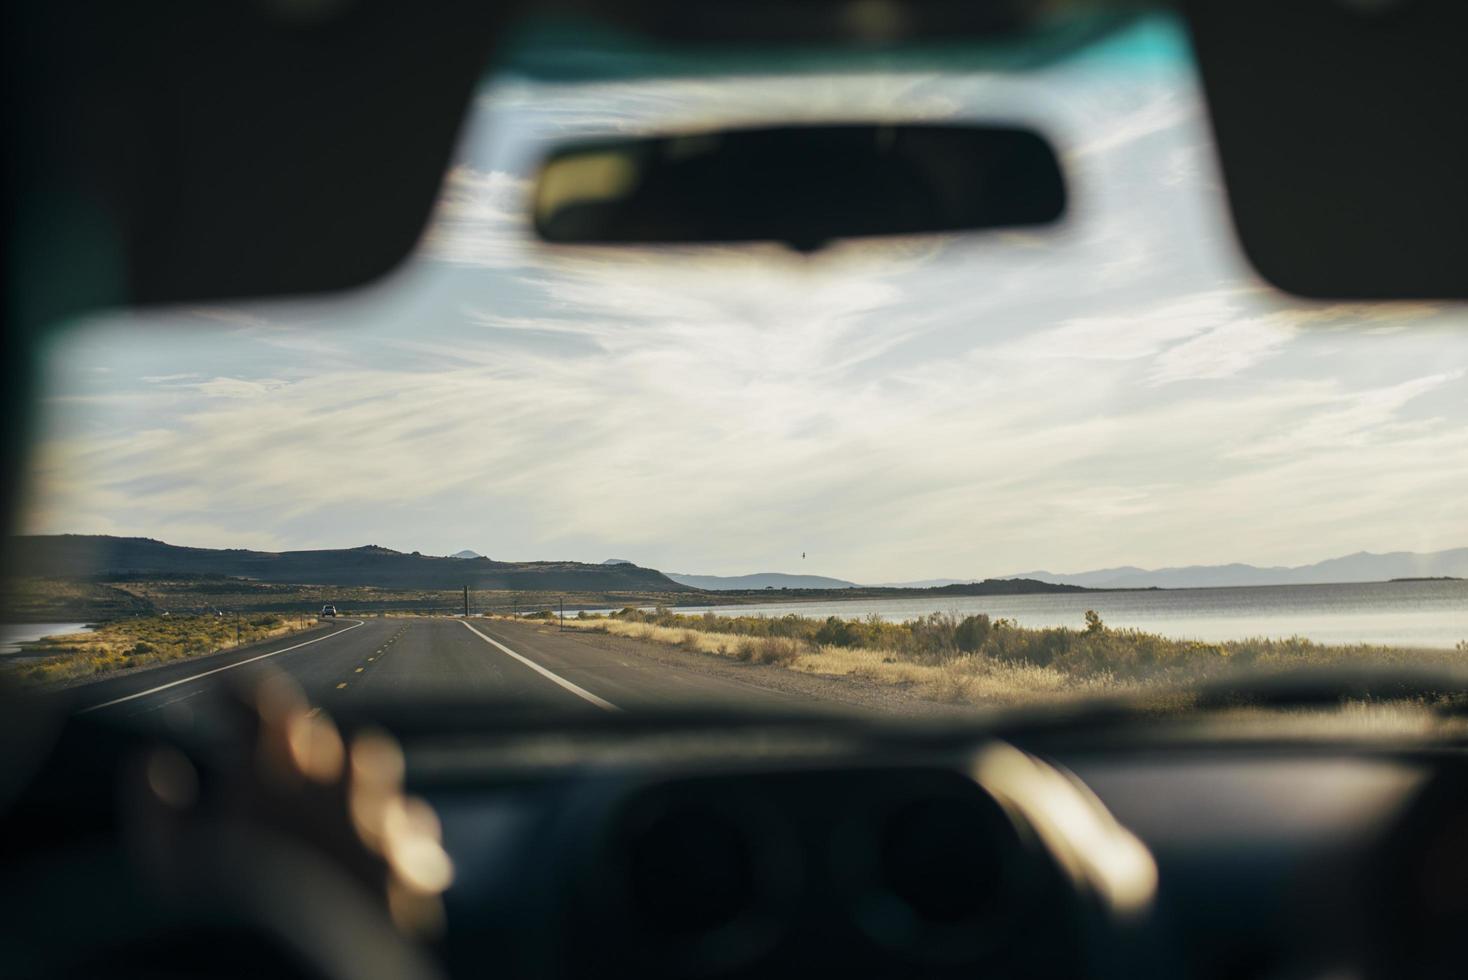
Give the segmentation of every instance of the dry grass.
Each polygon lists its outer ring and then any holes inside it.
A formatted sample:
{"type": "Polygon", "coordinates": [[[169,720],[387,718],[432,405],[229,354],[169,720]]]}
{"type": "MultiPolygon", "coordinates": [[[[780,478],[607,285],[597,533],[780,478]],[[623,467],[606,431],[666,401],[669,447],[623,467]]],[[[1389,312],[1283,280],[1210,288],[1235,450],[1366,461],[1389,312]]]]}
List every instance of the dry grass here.
{"type": "Polygon", "coordinates": [[[891,652],[869,648],[816,645],[787,637],[757,637],[625,622],[614,619],[567,620],[565,628],[604,633],[747,662],[777,665],[812,675],[832,677],[854,677],[910,690],[924,698],[951,703],[1011,704],[1119,692],[1127,687],[1108,677],[1078,681],[1057,669],[1023,664],[1001,664],[975,655],[932,665],[895,658],[891,652]]]}
{"type": "MultiPolygon", "coordinates": [[[[67,680],[117,670],[201,656],[236,645],[236,620],[226,617],[199,615],[195,616],[155,616],[115,621],[91,632],[51,636],[26,647],[29,656],[7,665],[6,671],[23,682],[44,683],[67,680]]],[[[316,623],[312,617],[265,614],[239,618],[238,637],[241,645],[302,630],[316,623]]]]}
{"type": "Polygon", "coordinates": [[[920,697],[945,703],[1003,705],[1129,694],[1163,695],[1168,704],[1187,686],[1237,674],[1240,670],[1269,671],[1360,664],[1461,667],[1468,650],[1422,650],[1369,646],[1327,646],[1296,637],[1282,640],[1256,638],[1213,644],[1171,639],[1138,631],[1109,629],[1095,616],[1087,618],[1085,629],[1026,629],[1011,622],[936,614],[908,622],[809,620],[798,617],[682,616],[663,610],[649,614],[631,610],[612,616],[568,620],[565,628],[596,631],[754,663],[774,664],[812,675],[859,678],[912,691],[920,697]]]}

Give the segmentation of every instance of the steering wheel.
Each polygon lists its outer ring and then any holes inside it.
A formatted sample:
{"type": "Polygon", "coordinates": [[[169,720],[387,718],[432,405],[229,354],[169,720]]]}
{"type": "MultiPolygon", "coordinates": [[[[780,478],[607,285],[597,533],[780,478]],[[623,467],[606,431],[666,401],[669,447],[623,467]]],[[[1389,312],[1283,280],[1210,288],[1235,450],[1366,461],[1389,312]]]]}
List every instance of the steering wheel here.
{"type": "Polygon", "coordinates": [[[45,763],[0,819],[6,854],[0,885],[9,905],[0,928],[8,976],[49,979],[98,975],[140,977],[191,975],[308,977],[320,980],[436,979],[440,974],[421,944],[441,924],[440,894],[452,878],[452,866],[442,848],[437,817],[427,804],[403,794],[403,758],[394,740],[380,732],[361,732],[348,739],[283,676],[265,674],[230,692],[210,713],[210,732],[184,741],[161,734],[133,735],[109,731],[111,750],[99,752],[96,724],[70,720],[45,763]]]}

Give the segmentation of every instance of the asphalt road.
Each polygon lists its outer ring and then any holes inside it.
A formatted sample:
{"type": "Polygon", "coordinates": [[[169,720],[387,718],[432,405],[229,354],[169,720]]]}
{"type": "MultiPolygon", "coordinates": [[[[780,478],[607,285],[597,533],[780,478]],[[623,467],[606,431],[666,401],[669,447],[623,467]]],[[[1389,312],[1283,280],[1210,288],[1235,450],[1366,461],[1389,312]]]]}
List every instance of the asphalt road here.
{"type": "Polygon", "coordinates": [[[300,684],[312,702],[329,710],[351,699],[466,698],[567,711],[634,711],[652,706],[684,706],[701,703],[755,707],[791,707],[805,698],[609,651],[572,632],[563,634],[526,624],[449,618],[385,618],[337,621],[327,627],[213,655],[90,682],[68,691],[76,710],[131,718],[162,711],[189,711],[189,702],[266,666],[288,673],[300,684]]]}

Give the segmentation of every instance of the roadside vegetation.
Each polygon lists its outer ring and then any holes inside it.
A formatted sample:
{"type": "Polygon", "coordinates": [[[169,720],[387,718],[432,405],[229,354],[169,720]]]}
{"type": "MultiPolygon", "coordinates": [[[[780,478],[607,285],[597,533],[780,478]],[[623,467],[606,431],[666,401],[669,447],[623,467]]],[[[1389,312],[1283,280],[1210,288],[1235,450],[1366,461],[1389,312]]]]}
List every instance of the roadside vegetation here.
{"type": "Polygon", "coordinates": [[[303,630],[315,624],[315,618],[277,614],[258,614],[238,618],[209,614],[205,615],[162,615],[119,620],[104,625],[94,631],[53,636],[25,645],[23,655],[7,658],[6,674],[27,683],[47,683],[204,655],[235,646],[237,637],[240,645],[303,630]]]}
{"type": "Polygon", "coordinates": [[[628,607],[610,616],[582,615],[565,626],[665,644],[753,663],[775,664],[810,674],[857,677],[908,688],[924,698],[953,703],[1010,704],[1067,697],[1162,691],[1221,678],[1238,669],[1277,670],[1368,661],[1380,665],[1463,665],[1468,644],[1453,651],[1364,646],[1329,646],[1298,637],[1283,639],[1254,638],[1218,643],[1173,639],[1136,630],[1109,628],[1095,612],[1087,612],[1080,628],[1025,628],[1007,619],[935,613],[895,624],[874,616],[863,619],[743,616],[681,615],[662,608],[649,612],[628,607]]]}

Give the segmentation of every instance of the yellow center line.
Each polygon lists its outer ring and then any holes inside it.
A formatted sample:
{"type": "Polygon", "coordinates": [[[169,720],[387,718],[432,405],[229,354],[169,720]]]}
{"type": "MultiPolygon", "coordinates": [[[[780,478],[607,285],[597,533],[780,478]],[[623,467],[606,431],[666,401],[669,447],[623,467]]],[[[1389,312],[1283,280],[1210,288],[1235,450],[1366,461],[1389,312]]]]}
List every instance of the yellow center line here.
{"type": "Polygon", "coordinates": [[[375,657],[369,657],[368,660],[370,662],[375,661],[375,657]]]}
{"type": "Polygon", "coordinates": [[[364,668],[359,666],[360,667],[355,668],[354,672],[359,673],[363,672],[364,668]]]}
{"type": "Polygon", "coordinates": [[[342,689],[347,687],[347,682],[342,682],[337,685],[337,689],[342,689]]]}

